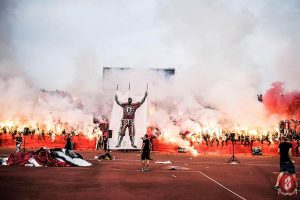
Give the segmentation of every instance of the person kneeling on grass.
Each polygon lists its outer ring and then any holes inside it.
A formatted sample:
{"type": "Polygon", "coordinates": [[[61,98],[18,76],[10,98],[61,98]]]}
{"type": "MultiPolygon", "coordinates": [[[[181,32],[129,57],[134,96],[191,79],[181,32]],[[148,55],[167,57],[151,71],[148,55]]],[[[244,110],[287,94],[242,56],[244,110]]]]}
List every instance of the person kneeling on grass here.
{"type": "Polygon", "coordinates": [[[149,167],[150,153],[151,147],[151,143],[149,139],[147,133],[143,139],[143,144],[141,149],[142,155],[141,153],[142,169],[143,173],[145,171],[150,171],[149,167]]]}
{"type": "Polygon", "coordinates": [[[279,183],[284,173],[287,172],[292,175],[295,182],[297,191],[299,191],[298,182],[296,178],[295,166],[294,165],[295,161],[292,160],[292,144],[289,142],[288,142],[286,137],[282,137],[282,142],[279,144],[278,148],[278,152],[280,155],[280,172],[277,178],[276,184],[274,187],[275,191],[279,189],[279,183]]]}

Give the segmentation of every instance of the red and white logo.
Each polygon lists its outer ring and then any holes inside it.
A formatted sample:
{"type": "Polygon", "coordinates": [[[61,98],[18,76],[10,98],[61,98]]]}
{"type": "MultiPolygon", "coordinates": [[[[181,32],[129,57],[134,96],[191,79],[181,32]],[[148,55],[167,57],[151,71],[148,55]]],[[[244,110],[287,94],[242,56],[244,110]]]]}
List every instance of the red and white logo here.
{"type": "Polygon", "coordinates": [[[292,175],[286,174],[284,174],[281,179],[280,183],[280,187],[278,191],[280,194],[285,195],[292,195],[296,194],[297,190],[296,192],[296,186],[295,181],[292,175]]]}
{"type": "Polygon", "coordinates": [[[285,178],[284,181],[284,188],[287,192],[288,191],[291,189],[292,185],[291,181],[292,183],[292,179],[291,176],[289,176],[285,178]]]}

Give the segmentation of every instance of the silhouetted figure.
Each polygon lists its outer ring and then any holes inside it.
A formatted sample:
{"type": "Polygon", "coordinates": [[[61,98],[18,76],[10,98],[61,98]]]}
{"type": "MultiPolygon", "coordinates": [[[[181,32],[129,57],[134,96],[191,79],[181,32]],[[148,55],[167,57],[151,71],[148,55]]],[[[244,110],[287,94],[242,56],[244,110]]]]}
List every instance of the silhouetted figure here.
{"type": "Polygon", "coordinates": [[[20,133],[19,133],[17,137],[15,138],[16,144],[16,152],[20,152],[22,143],[22,137],[20,133]]]}
{"type": "Polygon", "coordinates": [[[65,146],[65,149],[68,150],[72,150],[72,144],[71,137],[70,135],[67,139],[65,146]]]}
{"type": "Polygon", "coordinates": [[[263,102],[263,98],[262,94],[257,94],[257,97],[259,102],[263,102]]]}

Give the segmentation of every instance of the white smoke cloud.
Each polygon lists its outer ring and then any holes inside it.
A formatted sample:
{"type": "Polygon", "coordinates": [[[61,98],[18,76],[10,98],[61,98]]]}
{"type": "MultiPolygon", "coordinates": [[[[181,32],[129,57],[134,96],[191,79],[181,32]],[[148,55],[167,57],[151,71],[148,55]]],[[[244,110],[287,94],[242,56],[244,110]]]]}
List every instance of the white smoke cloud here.
{"type": "Polygon", "coordinates": [[[117,83],[120,91],[126,90],[130,81],[132,91],[142,93],[149,82],[150,101],[155,105],[149,112],[149,123],[163,128],[172,127],[173,137],[177,137],[178,131],[208,126],[230,127],[232,123],[236,126],[269,127],[278,119],[269,117],[263,107],[256,99],[256,94],[265,90],[274,81],[283,81],[292,89],[299,88],[300,84],[298,79],[299,69],[299,12],[300,6],[298,1],[225,1],[221,0],[211,1],[188,0],[183,2],[179,0],[165,1],[77,1],[2,1],[0,21],[0,66],[1,94],[0,101],[3,108],[0,116],[13,116],[21,112],[31,116],[41,113],[41,117],[54,110],[73,112],[79,117],[85,114],[110,115],[114,92],[117,83]],[[85,110],[79,110],[65,98],[57,99],[50,98],[44,103],[36,103],[40,88],[67,90],[84,102],[85,110]],[[134,67],[138,70],[115,75],[114,79],[102,80],[102,66],[123,67],[134,67]],[[176,67],[176,76],[167,81],[160,76],[148,72],[148,67],[176,67]],[[175,127],[171,119],[182,119],[180,127],[175,127]],[[102,90],[107,86],[110,90],[102,90]]]}

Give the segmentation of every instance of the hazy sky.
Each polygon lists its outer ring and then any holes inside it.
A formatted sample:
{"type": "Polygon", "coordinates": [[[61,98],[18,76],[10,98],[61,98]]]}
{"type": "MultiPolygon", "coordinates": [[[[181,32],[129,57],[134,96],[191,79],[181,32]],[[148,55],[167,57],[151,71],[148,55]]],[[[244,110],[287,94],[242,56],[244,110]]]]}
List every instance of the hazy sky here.
{"type": "Polygon", "coordinates": [[[65,89],[76,82],[77,77],[83,76],[87,79],[101,78],[101,66],[123,67],[128,66],[144,68],[151,67],[175,67],[178,72],[199,69],[200,71],[191,75],[200,77],[210,76],[227,71],[234,73],[244,72],[257,81],[257,89],[261,90],[268,87],[272,81],[285,81],[290,88],[300,88],[300,60],[299,55],[300,44],[299,39],[300,31],[300,1],[294,0],[250,0],[246,1],[234,0],[229,1],[221,0],[184,0],[87,0],[83,1],[59,0],[21,0],[15,1],[1,0],[0,23],[1,72],[6,71],[10,66],[7,61],[20,68],[40,87],[65,89]]]}

